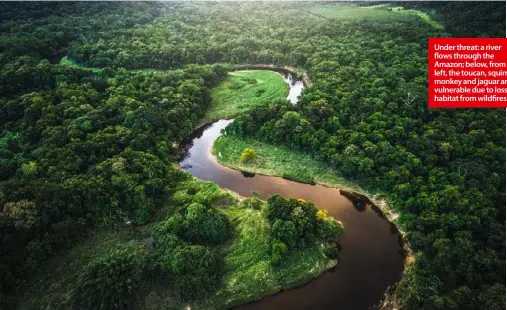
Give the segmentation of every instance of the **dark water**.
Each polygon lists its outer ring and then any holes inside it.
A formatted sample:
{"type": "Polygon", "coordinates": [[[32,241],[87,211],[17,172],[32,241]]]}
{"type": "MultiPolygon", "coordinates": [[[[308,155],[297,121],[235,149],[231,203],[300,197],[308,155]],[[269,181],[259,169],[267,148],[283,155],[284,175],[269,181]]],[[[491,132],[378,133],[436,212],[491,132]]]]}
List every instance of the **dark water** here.
{"type": "Polygon", "coordinates": [[[370,206],[357,208],[346,198],[340,194],[339,190],[318,185],[306,185],[276,177],[247,174],[221,166],[211,153],[211,148],[216,138],[220,136],[220,131],[233,120],[221,120],[195,131],[191,146],[180,164],[182,168],[196,177],[215,182],[220,186],[236,192],[243,196],[251,196],[251,190],[260,191],[261,198],[265,199],[274,194],[279,194],[286,198],[300,198],[314,202],[317,208],[328,210],[329,214],[343,223],[345,231],[340,243],[342,248],[339,264],[316,279],[301,287],[263,298],[261,301],[240,306],[239,309],[348,309],[357,310],[375,308],[381,300],[385,291],[399,280],[403,271],[404,260],[403,251],[398,233],[387,220],[370,206]]]}

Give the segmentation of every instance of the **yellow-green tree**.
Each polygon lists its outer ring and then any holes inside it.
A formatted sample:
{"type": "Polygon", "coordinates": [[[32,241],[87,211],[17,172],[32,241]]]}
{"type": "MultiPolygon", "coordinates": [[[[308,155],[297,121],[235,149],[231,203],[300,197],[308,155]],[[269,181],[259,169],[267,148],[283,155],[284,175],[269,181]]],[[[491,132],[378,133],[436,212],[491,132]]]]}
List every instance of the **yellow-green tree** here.
{"type": "Polygon", "coordinates": [[[256,156],[256,151],[252,149],[248,148],[245,148],[242,153],[240,158],[240,162],[242,163],[246,163],[255,158],[256,156]]]}

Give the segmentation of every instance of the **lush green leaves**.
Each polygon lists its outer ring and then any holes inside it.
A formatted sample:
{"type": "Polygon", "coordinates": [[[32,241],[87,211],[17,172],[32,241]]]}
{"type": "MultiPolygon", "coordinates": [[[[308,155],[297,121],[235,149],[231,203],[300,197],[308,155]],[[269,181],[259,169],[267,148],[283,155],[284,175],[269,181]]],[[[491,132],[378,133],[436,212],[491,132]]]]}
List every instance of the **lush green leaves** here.
{"type": "Polygon", "coordinates": [[[132,246],[112,250],[104,255],[91,262],[82,269],[73,292],[73,297],[77,306],[93,309],[124,309],[133,307],[133,302],[139,294],[139,286],[141,278],[141,268],[138,264],[143,261],[141,256],[144,255],[140,250],[132,246]]]}

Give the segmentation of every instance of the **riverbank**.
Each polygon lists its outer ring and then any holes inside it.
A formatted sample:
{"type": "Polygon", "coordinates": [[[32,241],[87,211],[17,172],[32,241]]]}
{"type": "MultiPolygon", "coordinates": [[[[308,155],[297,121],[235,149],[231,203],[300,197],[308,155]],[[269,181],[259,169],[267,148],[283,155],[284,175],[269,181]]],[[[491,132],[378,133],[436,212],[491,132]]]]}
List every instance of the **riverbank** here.
{"type": "MultiPolygon", "coordinates": [[[[284,147],[268,144],[255,139],[232,136],[220,136],[213,145],[212,152],[219,164],[237,170],[261,175],[282,177],[296,181],[312,184],[312,183],[339,189],[341,194],[351,200],[357,208],[365,208],[368,204],[381,216],[387,219],[403,237],[404,232],[397,221],[399,214],[390,209],[385,195],[369,193],[354,183],[338,176],[336,172],[323,163],[314,160],[308,155],[294,151],[284,147]],[[255,150],[257,155],[254,160],[247,163],[241,163],[239,159],[243,150],[248,147],[255,150]]],[[[395,287],[387,288],[382,301],[378,305],[379,309],[388,310],[396,309],[399,302],[395,287]]],[[[405,254],[403,277],[408,272],[415,259],[408,243],[400,239],[405,254]]]]}
{"type": "Polygon", "coordinates": [[[280,66],[272,64],[248,64],[240,65],[224,63],[218,63],[231,71],[244,70],[263,70],[274,71],[279,72],[285,74],[294,74],[297,79],[302,81],[305,86],[311,86],[312,82],[308,75],[306,71],[294,67],[288,66],[280,66]]]}
{"type": "MultiPolygon", "coordinates": [[[[399,215],[389,207],[386,196],[380,193],[371,193],[363,189],[353,182],[341,177],[324,163],[318,162],[306,154],[294,151],[282,146],[277,146],[265,143],[256,139],[233,136],[221,136],[213,143],[212,152],[221,165],[237,170],[264,175],[281,177],[302,183],[313,184],[319,184],[328,187],[336,188],[342,191],[348,191],[360,194],[369,200],[378,208],[388,221],[394,224],[402,236],[404,232],[397,221],[399,215]],[[254,160],[244,163],[239,161],[242,151],[246,148],[251,148],[255,150],[257,154],[254,160]]],[[[407,253],[411,252],[408,244],[404,243],[404,247],[407,253]]]]}
{"type": "Polygon", "coordinates": [[[145,277],[142,281],[139,292],[142,297],[134,304],[136,309],[181,309],[188,306],[194,309],[226,309],[242,304],[262,299],[264,297],[305,284],[337,264],[337,260],[325,257],[324,241],[318,242],[313,246],[292,251],[281,264],[274,266],[270,262],[269,235],[269,224],[262,211],[265,203],[258,209],[253,209],[243,202],[246,198],[222,188],[211,182],[193,179],[181,183],[175,188],[171,189],[172,195],[166,207],[158,211],[157,217],[150,223],[140,226],[100,229],[94,230],[90,236],[66,252],[52,258],[25,288],[21,309],[42,308],[67,309],[72,307],[71,295],[78,276],[83,267],[93,260],[105,253],[120,246],[133,245],[145,246],[149,251],[153,251],[151,235],[155,225],[191,202],[205,202],[226,215],[234,226],[235,233],[232,239],[226,244],[213,247],[215,251],[224,257],[225,269],[217,290],[190,302],[184,300],[175,292],[171,276],[145,277]]]}

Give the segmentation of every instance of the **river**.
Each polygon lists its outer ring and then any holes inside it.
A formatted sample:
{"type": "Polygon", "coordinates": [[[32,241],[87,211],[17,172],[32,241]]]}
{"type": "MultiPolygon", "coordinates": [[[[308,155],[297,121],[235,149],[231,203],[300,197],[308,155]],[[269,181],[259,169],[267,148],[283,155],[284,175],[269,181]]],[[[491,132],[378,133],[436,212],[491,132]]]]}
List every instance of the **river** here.
{"type": "MultiPolygon", "coordinates": [[[[315,185],[303,184],[276,177],[248,174],[222,166],[211,153],[212,144],[220,135],[221,130],[233,120],[221,120],[200,128],[192,135],[189,149],[180,164],[183,169],[200,179],[213,181],[220,186],[231,190],[243,196],[251,196],[251,190],[258,190],[263,200],[274,194],[278,194],[286,198],[300,198],[314,202],[316,208],[328,210],[329,214],[344,224],[344,234],[340,240],[341,248],[339,264],[304,286],[265,297],[260,301],[236,307],[240,309],[348,309],[352,310],[375,309],[380,302],[386,290],[400,279],[403,271],[405,258],[399,233],[391,223],[387,221],[377,209],[369,205],[365,207],[358,207],[339,193],[338,189],[315,185]]],[[[284,78],[291,88],[288,99],[295,103],[304,86],[302,82],[292,80],[292,76],[285,74],[284,78]]]]}

